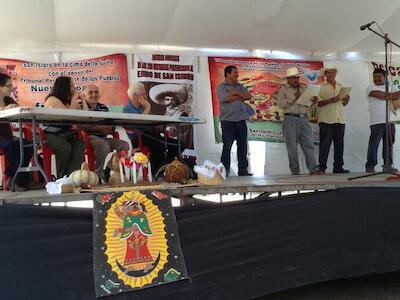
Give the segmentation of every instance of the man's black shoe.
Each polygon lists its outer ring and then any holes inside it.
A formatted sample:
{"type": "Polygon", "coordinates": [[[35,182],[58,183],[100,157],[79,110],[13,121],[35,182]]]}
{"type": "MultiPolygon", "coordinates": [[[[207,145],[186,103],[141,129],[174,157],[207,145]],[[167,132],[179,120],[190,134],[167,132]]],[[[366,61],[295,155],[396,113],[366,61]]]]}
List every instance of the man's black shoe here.
{"type": "Polygon", "coordinates": [[[350,173],[350,171],[342,168],[343,169],[334,169],[333,172],[335,174],[345,174],[350,173]]]}
{"type": "Polygon", "coordinates": [[[253,174],[246,171],[247,172],[238,172],[238,176],[253,176],[253,174]]]}

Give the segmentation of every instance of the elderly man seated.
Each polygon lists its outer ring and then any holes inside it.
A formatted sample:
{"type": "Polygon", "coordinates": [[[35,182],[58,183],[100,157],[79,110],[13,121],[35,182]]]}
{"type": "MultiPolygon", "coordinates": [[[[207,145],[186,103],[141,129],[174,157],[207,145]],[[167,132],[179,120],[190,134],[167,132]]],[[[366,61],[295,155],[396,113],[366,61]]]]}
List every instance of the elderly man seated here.
{"type": "MultiPolygon", "coordinates": [[[[105,161],[107,155],[114,150],[120,151],[123,150],[129,150],[129,144],[125,141],[107,137],[107,135],[113,134],[115,129],[113,126],[105,125],[96,125],[85,128],[89,135],[89,140],[94,152],[95,166],[95,171],[101,180],[107,182],[111,166],[110,165],[110,161],[105,171],[103,170],[105,161]]],[[[99,102],[100,96],[99,88],[95,84],[90,84],[85,86],[83,95],[88,106],[89,110],[108,112],[109,110],[107,106],[99,102]]]]}
{"type": "MultiPolygon", "coordinates": [[[[150,158],[152,166],[152,172],[156,173],[163,164],[171,162],[174,158],[178,156],[178,147],[177,140],[171,138],[167,138],[168,149],[166,158],[164,155],[165,145],[165,138],[161,135],[162,129],[155,127],[143,127],[139,128],[137,127],[134,129],[139,129],[143,135],[143,142],[150,150],[150,158]]],[[[127,93],[130,100],[124,107],[123,110],[124,113],[144,114],[149,114],[151,110],[151,105],[147,97],[144,85],[136,81],[129,86],[127,93]]],[[[126,127],[128,135],[131,140],[134,149],[137,145],[137,137],[133,131],[126,127]]]]}

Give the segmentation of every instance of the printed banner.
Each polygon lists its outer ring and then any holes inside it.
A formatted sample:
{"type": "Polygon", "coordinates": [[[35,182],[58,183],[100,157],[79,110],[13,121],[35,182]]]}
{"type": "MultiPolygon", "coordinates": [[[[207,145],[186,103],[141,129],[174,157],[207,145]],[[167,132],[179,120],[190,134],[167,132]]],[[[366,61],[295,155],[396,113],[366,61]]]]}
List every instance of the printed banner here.
{"type": "Polygon", "coordinates": [[[94,219],[93,227],[94,237],[94,269],[96,297],[111,295],[129,291],[152,287],[183,279],[189,279],[180,243],[174,212],[169,195],[159,191],[152,191],[144,192],[133,191],[129,192],[97,194],[93,213],[94,219]]]}
{"type": "Polygon", "coordinates": [[[194,57],[160,54],[155,54],[151,55],[135,55],[136,76],[136,80],[144,84],[149,101],[150,99],[151,109],[150,114],[177,116],[192,116],[194,113],[194,104],[193,97],[196,84],[197,66],[197,59],[194,57]]]}
{"type": "Polygon", "coordinates": [[[50,92],[56,78],[60,76],[71,76],[78,91],[82,91],[85,85],[92,83],[99,86],[101,94],[101,102],[111,106],[122,106],[126,104],[128,100],[127,94],[128,82],[128,75],[126,55],[122,54],[115,54],[91,59],[70,62],[50,63],[37,63],[18,60],[0,59],[0,72],[12,76],[14,89],[12,95],[21,106],[32,106],[38,103],[44,103],[45,98],[50,92]]]}
{"type": "MultiPolygon", "coordinates": [[[[281,125],[283,118],[283,112],[274,100],[273,96],[285,81],[284,77],[289,67],[297,67],[302,73],[300,79],[301,83],[307,84],[311,83],[316,84],[324,80],[320,73],[323,63],[319,61],[286,60],[254,58],[226,57],[209,57],[209,68],[212,96],[213,111],[215,138],[217,143],[222,142],[219,114],[219,103],[217,93],[217,88],[224,80],[224,69],[226,66],[233,65],[237,67],[239,71],[239,83],[243,84],[249,91],[253,98],[245,102],[253,108],[256,113],[254,119],[247,123],[248,129],[248,140],[275,142],[283,142],[283,135],[281,125]]],[[[311,122],[316,122],[317,117],[316,112],[316,106],[309,111],[309,118],[311,122]]]]}
{"type": "MultiPolygon", "coordinates": [[[[174,116],[194,116],[194,98],[197,78],[197,57],[162,54],[153,54],[151,55],[135,55],[135,61],[136,81],[143,83],[145,87],[147,101],[151,104],[150,114],[174,116]]],[[[181,126],[180,133],[183,149],[194,149],[193,138],[193,126],[181,126]]],[[[177,134],[175,128],[168,128],[168,135],[172,138],[176,138],[177,134]]]]}

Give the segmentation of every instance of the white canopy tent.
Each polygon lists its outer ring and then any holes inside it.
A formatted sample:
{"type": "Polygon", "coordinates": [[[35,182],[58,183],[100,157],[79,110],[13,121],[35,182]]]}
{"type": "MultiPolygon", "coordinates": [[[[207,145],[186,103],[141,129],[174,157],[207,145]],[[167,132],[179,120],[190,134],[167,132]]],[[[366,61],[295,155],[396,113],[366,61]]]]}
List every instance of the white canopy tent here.
{"type": "Polygon", "coordinates": [[[53,51],[115,49],[130,51],[145,50],[167,50],[192,51],[198,48],[259,49],[289,51],[317,57],[333,53],[358,52],[362,55],[380,55],[383,49],[381,41],[365,31],[359,31],[359,26],[374,20],[392,35],[393,40],[400,40],[400,34],[397,30],[398,20],[400,16],[400,2],[391,0],[343,0],[328,1],[324,0],[189,0],[116,0],[112,1],[98,0],[15,0],[11,1],[1,0],[0,20],[2,31],[0,38],[0,51],[19,51],[28,52],[53,51]]]}
{"type": "MultiPolygon", "coordinates": [[[[353,87],[351,104],[346,108],[345,166],[354,171],[360,171],[364,169],[369,132],[368,106],[365,97],[365,88],[370,82],[367,65],[362,61],[383,60],[383,41],[368,31],[360,31],[360,26],[374,20],[387,32],[394,41],[400,41],[400,32],[396,30],[400,16],[400,2],[391,0],[374,1],[370,0],[208,0],[197,1],[193,0],[116,0],[112,1],[98,0],[1,0],[0,20],[2,31],[0,37],[0,57],[44,62],[76,60],[110,53],[121,52],[129,54],[163,52],[200,56],[196,109],[198,115],[207,119],[208,123],[197,128],[197,138],[203,140],[197,147],[200,162],[204,159],[219,160],[221,147],[214,142],[211,105],[211,96],[206,55],[253,56],[288,58],[299,58],[335,61],[339,68],[338,80],[353,87]]],[[[254,169],[258,175],[265,171],[259,159],[266,157],[266,174],[288,173],[287,161],[282,159],[286,150],[283,144],[262,143],[252,148],[252,160],[258,162],[254,169]]],[[[393,48],[393,61],[400,57],[400,49],[393,48]]],[[[400,148],[396,147],[395,158],[400,157],[400,148]]]]}

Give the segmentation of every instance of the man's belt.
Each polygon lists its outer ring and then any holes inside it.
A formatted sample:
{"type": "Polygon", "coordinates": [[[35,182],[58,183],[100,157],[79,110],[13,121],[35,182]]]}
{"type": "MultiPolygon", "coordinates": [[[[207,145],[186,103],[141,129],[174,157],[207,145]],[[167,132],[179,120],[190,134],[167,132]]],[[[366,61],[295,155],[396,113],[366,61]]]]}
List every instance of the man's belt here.
{"type": "Polygon", "coordinates": [[[284,113],[284,115],[298,117],[307,117],[307,114],[305,113],[297,113],[299,114],[295,113],[284,113]]]}

